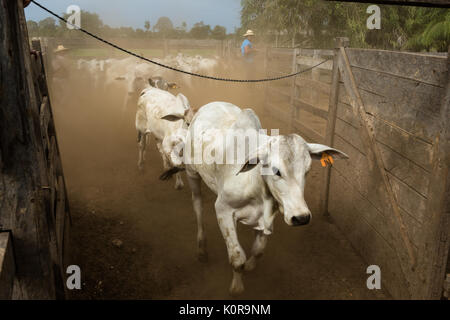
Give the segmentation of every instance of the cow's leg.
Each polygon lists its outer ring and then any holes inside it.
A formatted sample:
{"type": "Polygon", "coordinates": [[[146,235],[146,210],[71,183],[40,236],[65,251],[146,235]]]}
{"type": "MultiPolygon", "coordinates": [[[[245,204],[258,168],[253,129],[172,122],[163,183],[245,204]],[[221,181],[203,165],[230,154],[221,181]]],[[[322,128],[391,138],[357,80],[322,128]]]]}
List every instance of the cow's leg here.
{"type": "Polygon", "coordinates": [[[182,181],[181,173],[176,173],[178,174],[175,174],[176,181],[175,185],[175,189],[178,190],[182,189],[184,186],[183,179],[182,181]]]}
{"type": "Polygon", "coordinates": [[[143,138],[144,140],[144,148],[143,157],[143,161],[144,161],[148,160],[146,158],[147,153],[146,152],[149,142],[150,138],[150,134],[149,133],[145,133],[143,138]]]}
{"type": "Polygon", "coordinates": [[[157,140],[157,145],[158,151],[159,151],[163,161],[163,166],[165,171],[166,170],[170,169],[169,161],[168,160],[163,151],[162,144],[163,143],[159,140],[157,140]]]}
{"type": "Polygon", "coordinates": [[[140,132],[138,132],[138,146],[139,150],[138,163],[138,167],[140,171],[143,171],[144,168],[143,163],[144,165],[145,156],[145,152],[147,144],[147,134],[144,134],[140,132]]]}
{"type": "Polygon", "coordinates": [[[230,289],[230,294],[237,295],[244,291],[244,287],[242,279],[242,274],[246,258],[245,253],[238,240],[236,229],[236,221],[235,221],[233,209],[224,204],[218,199],[215,205],[218,223],[226,244],[228,253],[229,261],[233,268],[233,277],[230,289]]]}
{"type": "Polygon", "coordinates": [[[192,198],[193,208],[196,215],[197,223],[197,235],[198,253],[198,257],[199,261],[203,262],[207,262],[208,258],[206,247],[206,239],[205,235],[202,214],[202,210],[201,183],[201,179],[199,175],[194,173],[187,173],[187,177],[190,188],[192,192],[192,198]]]}
{"type": "Polygon", "coordinates": [[[254,232],[256,233],[256,235],[251,251],[251,257],[245,262],[245,266],[244,267],[245,271],[251,271],[255,269],[257,260],[259,258],[263,255],[267,242],[268,238],[268,236],[263,233],[263,231],[258,230],[254,232]]]}
{"type": "Polygon", "coordinates": [[[122,113],[124,114],[126,113],[128,109],[128,105],[131,103],[134,93],[132,92],[128,92],[124,99],[122,109],[122,113]]]}

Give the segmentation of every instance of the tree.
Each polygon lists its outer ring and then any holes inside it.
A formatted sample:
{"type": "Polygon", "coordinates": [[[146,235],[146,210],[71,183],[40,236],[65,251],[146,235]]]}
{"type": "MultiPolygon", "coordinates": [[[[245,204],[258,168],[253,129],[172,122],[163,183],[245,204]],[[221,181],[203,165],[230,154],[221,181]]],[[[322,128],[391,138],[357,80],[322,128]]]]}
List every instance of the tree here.
{"type": "Polygon", "coordinates": [[[415,10],[417,11],[414,18],[410,20],[408,26],[416,31],[408,41],[406,45],[407,48],[418,51],[425,50],[447,51],[450,41],[450,10],[431,9],[427,13],[423,10],[415,10]]]}
{"type": "Polygon", "coordinates": [[[30,21],[27,21],[27,26],[28,32],[31,37],[35,37],[39,35],[39,27],[38,23],[32,20],[28,20],[30,21]]]}
{"type": "Polygon", "coordinates": [[[187,30],[187,24],[184,20],[181,25],[182,30],[186,32],[187,30]]]}
{"type": "Polygon", "coordinates": [[[209,37],[211,33],[211,29],[210,25],[205,25],[202,20],[201,22],[195,23],[190,32],[191,36],[195,39],[205,39],[209,37]]]}
{"type": "Polygon", "coordinates": [[[149,33],[149,31],[151,27],[150,21],[148,20],[146,20],[144,26],[144,27],[147,33],[148,31],[149,33]]]}
{"type": "Polygon", "coordinates": [[[164,37],[167,37],[172,30],[174,29],[172,21],[167,17],[160,17],[157,22],[153,29],[159,33],[164,37]]]}
{"type": "Polygon", "coordinates": [[[218,40],[224,40],[226,37],[226,28],[222,26],[216,25],[212,31],[211,34],[212,38],[218,40]]]}
{"type": "Polygon", "coordinates": [[[258,36],[272,41],[275,34],[285,34],[288,41],[294,37],[297,43],[305,44],[319,48],[332,46],[334,37],[345,36],[350,38],[351,46],[360,47],[375,47],[385,49],[440,50],[445,51],[450,43],[450,11],[444,9],[401,6],[393,6],[381,5],[382,26],[381,30],[367,30],[366,22],[368,15],[366,11],[369,4],[357,3],[343,3],[320,0],[241,0],[241,20],[242,28],[237,31],[241,33],[247,29],[253,29],[258,32],[258,36]]]}
{"type": "Polygon", "coordinates": [[[56,22],[54,18],[49,17],[42,20],[38,22],[39,31],[39,35],[44,36],[49,36],[51,37],[56,35],[57,29],[56,22]]]}

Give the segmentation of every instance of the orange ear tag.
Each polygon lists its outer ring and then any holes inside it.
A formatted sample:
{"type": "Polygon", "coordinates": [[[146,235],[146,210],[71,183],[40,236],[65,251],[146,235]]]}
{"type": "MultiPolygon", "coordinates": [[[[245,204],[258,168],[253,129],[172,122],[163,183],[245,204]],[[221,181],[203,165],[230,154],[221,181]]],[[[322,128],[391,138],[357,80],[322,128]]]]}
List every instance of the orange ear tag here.
{"type": "Polygon", "coordinates": [[[320,161],[323,168],[324,167],[328,167],[326,166],[331,165],[331,167],[334,163],[334,161],[332,157],[332,156],[324,152],[323,151],[322,156],[320,161]]]}

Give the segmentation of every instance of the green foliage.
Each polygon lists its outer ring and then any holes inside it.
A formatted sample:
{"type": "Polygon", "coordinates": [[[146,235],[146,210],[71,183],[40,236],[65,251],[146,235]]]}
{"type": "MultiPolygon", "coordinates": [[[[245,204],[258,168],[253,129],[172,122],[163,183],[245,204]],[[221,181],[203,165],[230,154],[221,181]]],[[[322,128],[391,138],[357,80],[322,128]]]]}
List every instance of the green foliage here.
{"type": "Polygon", "coordinates": [[[222,26],[216,25],[212,31],[211,30],[211,35],[213,39],[220,40],[224,40],[226,37],[226,28],[222,26]]]}
{"type": "Polygon", "coordinates": [[[280,43],[288,41],[295,37],[295,42],[301,46],[322,47],[333,47],[333,39],[338,36],[345,36],[350,38],[351,47],[374,47],[384,49],[434,50],[445,51],[450,43],[450,10],[445,9],[404,6],[394,6],[380,5],[381,13],[381,30],[367,30],[366,22],[369,15],[366,10],[370,4],[358,3],[347,3],[319,0],[241,0],[241,21],[242,27],[236,31],[240,34],[247,29],[254,29],[257,33],[259,38],[268,41],[274,41],[275,34],[279,35],[280,43]]]}
{"type": "MultiPolygon", "coordinates": [[[[150,21],[145,21],[142,28],[135,29],[130,27],[125,27],[113,28],[103,23],[98,14],[85,11],[81,11],[81,24],[83,28],[93,33],[106,38],[120,37],[135,38],[165,38],[176,39],[187,38],[204,39],[211,38],[219,40],[223,40],[227,37],[226,28],[217,24],[212,31],[210,26],[200,22],[196,23],[189,32],[186,24],[188,23],[184,22],[179,26],[174,28],[172,21],[167,17],[161,17],[153,27],[153,33],[151,26],[150,21]]],[[[76,30],[69,30],[64,22],[57,23],[56,20],[50,17],[37,22],[31,20],[27,21],[28,30],[30,37],[61,37],[65,38],[74,37],[79,38],[88,36],[76,30]]],[[[63,15],[66,19],[70,16],[67,13],[63,15]]]]}
{"type": "Polygon", "coordinates": [[[174,29],[172,21],[167,17],[160,17],[157,22],[155,26],[153,27],[154,31],[155,31],[159,33],[164,37],[167,37],[173,30],[174,29]]]}
{"type": "Polygon", "coordinates": [[[144,24],[144,27],[147,32],[149,32],[149,31],[151,27],[150,21],[148,20],[146,20],[144,24]]]}
{"type": "Polygon", "coordinates": [[[205,25],[202,20],[201,22],[195,23],[190,32],[191,37],[197,39],[205,39],[211,36],[211,29],[210,25],[205,25]]]}

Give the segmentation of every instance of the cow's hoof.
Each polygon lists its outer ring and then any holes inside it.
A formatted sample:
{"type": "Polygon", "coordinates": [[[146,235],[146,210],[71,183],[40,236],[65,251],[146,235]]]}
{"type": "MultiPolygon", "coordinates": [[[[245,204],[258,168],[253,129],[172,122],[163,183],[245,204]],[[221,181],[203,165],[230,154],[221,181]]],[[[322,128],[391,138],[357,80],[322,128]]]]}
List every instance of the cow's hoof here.
{"type": "Polygon", "coordinates": [[[231,296],[236,296],[241,295],[244,291],[244,286],[242,281],[235,281],[235,279],[233,279],[229,292],[231,296]]]}
{"type": "Polygon", "coordinates": [[[206,253],[198,253],[198,261],[202,263],[207,263],[209,259],[208,257],[208,253],[204,252],[206,253]]]}
{"type": "Polygon", "coordinates": [[[244,266],[244,270],[247,272],[253,271],[256,267],[256,258],[253,256],[252,256],[245,262],[244,266]]]}
{"type": "Polygon", "coordinates": [[[138,165],[138,171],[142,173],[145,171],[144,166],[142,165],[138,165]]]}

